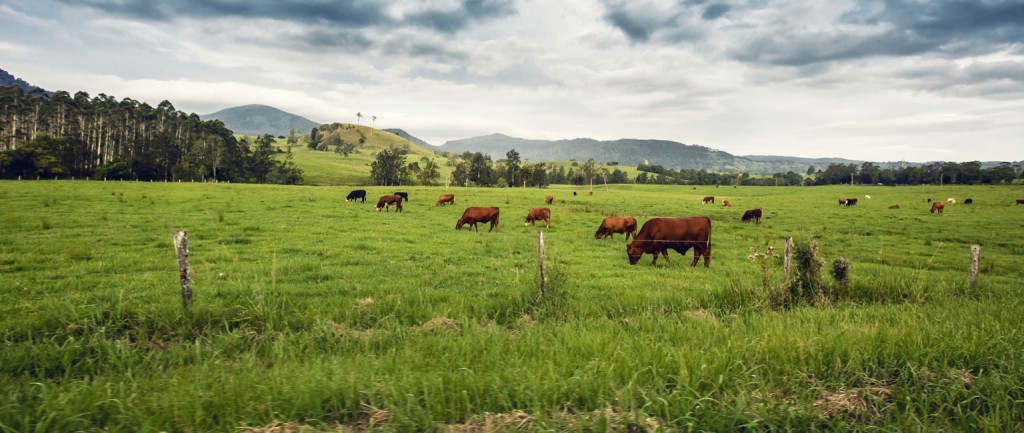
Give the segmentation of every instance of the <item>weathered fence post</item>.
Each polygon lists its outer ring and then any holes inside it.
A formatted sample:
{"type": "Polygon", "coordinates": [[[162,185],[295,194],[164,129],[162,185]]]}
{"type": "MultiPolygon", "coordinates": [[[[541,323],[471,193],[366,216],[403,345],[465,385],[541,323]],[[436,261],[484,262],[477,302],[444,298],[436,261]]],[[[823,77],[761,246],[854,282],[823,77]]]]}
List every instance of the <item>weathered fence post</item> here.
{"type": "Polygon", "coordinates": [[[970,248],[971,256],[970,285],[969,283],[970,288],[974,288],[977,278],[979,269],[980,255],[980,244],[972,244],[970,248]]]}
{"type": "Polygon", "coordinates": [[[545,281],[544,258],[544,249],[543,232],[538,230],[538,245],[537,249],[538,257],[538,279],[539,297],[543,297],[545,293],[545,281]]]}
{"type": "Polygon", "coordinates": [[[791,268],[791,264],[793,248],[793,241],[792,237],[785,237],[784,256],[784,279],[788,282],[790,274],[791,268]]]}
{"type": "Polygon", "coordinates": [[[187,309],[192,297],[192,286],[190,276],[188,261],[187,230],[174,231],[172,235],[176,252],[182,291],[183,306],[187,309]]]}

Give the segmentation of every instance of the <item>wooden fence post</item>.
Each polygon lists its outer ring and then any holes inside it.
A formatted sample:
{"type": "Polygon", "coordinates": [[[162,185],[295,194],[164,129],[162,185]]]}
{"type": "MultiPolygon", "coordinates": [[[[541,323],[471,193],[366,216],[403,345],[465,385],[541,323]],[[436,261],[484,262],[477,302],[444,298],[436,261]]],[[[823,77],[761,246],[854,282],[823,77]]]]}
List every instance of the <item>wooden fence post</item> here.
{"type": "Polygon", "coordinates": [[[791,269],[791,265],[793,246],[793,241],[792,237],[785,237],[784,258],[784,279],[788,282],[790,274],[791,269]]]}
{"type": "Polygon", "coordinates": [[[537,249],[538,259],[538,291],[539,297],[543,297],[545,293],[545,281],[544,258],[544,249],[543,232],[538,230],[538,245],[537,249]]]}
{"type": "Polygon", "coordinates": [[[971,289],[975,287],[979,269],[980,255],[980,244],[972,244],[970,248],[971,254],[970,284],[969,285],[971,289]]]}
{"type": "Polygon", "coordinates": [[[190,276],[188,261],[187,230],[174,231],[172,235],[176,252],[182,291],[183,306],[187,309],[192,297],[192,286],[190,276]]]}

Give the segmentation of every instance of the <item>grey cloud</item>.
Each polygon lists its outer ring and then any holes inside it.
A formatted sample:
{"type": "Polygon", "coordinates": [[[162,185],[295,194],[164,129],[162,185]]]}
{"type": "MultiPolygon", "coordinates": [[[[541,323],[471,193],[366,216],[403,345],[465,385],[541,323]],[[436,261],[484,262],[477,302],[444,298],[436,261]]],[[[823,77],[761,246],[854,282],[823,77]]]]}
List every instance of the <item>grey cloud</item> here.
{"type": "Polygon", "coordinates": [[[650,23],[642,22],[642,21],[630,15],[627,11],[620,9],[609,11],[606,17],[613,25],[623,31],[628,38],[634,42],[646,42],[650,37],[652,31],[657,30],[650,27],[650,23]]]}
{"type": "Polygon", "coordinates": [[[913,0],[879,0],[858,2],[856,7],[842,14],[835,24],[820,26],[824,30],[810,31],[786,21],[749,23],[741,21],[745,12],[766,7],[756,0],[730,3],[680,2],[671,11],[673,18],[662,20],[643,19],[640,12],[629,9],[626,3],[606,1],[605,20],[625,33],[633,43],[674,44],[693,43],[701,35],[710,35],[711,27],[706,23],[727,15],[738,17],[735,26],[716,30],[716,37],[727,38],[734,32],[744,32],[740,45],[733,45],[727,54],[742,61],[788,66],[801,66],[817,63],[859,59],[877,56],[898,57],[934,53],[945,56],[977,55],[1008,49],[1024,53],[1024,0],[1002,0],[990,1],[956,0],[919,1],[913,0]],[[685,19],[699,15],[705,23],[685,19]]]}
{"type": "Polygon", "coordinates": [[[478,22],[508,15],[515,12],[514,4],[496,0],[463,0],[460,6],[454,10],[430,9],[399,19],[391,17],[386,12],[387,3],[370,0],[323,0],[296,2],[289,2],[270,0],[187,0],[164,2],[145,0],[58,0],[71,6],[85,7],[111,14],[152,21],[170,21],[180,17],[207,19],[229,18],[266,19],[326,25],[339,25],[358,29],[379,26],[387,28],[423,27],[446,33],[452,33],[466,28],[478,22]]]}
{"type": "Polygon", "coordinates": [[[713,4],[706,7],[701,17],[706,20],[712,20],[720,18],[727,14],[732,8],[729,4],[716,3],[718,4],[713,4]]]}
{"type": "Polygon", "coordinates": [[[411,15],[406,19],[412,24],[430,28],[443,33],[453,33],[468,27],[475,21],[491,19],[509,15],[515,12],[514,7],[500,0],[463,0],[461,8],[454,10],[431,10],[411,15]]]}

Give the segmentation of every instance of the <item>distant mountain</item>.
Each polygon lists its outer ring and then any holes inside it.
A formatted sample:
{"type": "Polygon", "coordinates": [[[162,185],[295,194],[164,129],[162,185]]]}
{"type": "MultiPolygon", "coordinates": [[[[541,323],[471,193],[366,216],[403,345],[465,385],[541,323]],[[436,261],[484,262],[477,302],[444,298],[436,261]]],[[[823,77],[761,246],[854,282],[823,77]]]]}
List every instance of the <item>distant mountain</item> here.
{"type": "Polygon", "coordinates": [[[45,90],[37,86],[34,86],[23,80],[15,77],[4,70],[0,68],[0,87],[16,87],[20,89],[23,94],[28,94],[34,91],[46,96],[47,98],[52,97],[53,93],[45,90]]]}
{"type": "Polygon", "coordinates": [[[219,120],[224,123],[226,127],[237,134],[248,135],[257,135],[270,134],[274,136],[287,136],[292,128],[298,133],[302,130],[300,135],[309,133],[312,128],[319,127],[320,123],[269,106],[253,104],[229,108],[213,113],[198,116],[203,120],[219,120]]]}
{"type": "MultiPolygon", "coordinates": [[[[575,160],[585,161],[591,158],[600,163],[616,161],[621,165],[633,166],[643,163],[662,166],[671,169],[701,169],[711,172],[743,172],[762,175],[769,175],[791,171],[804,175],[811,165],[817,170],[824,170],[831,164],[853,164],[859,166],[868,161],[839,158],[809,158],[771,155],[751,155],[739,156],[702,146],[685,144],[666,140],[623,139],[608,141],[580,138],[568,140],[534,140],[512,137],[500,134],[448,141],[436,150],[459,153],[467,151],[484,153],[496,160],[503,159],[509,150],[516,149],[522,159],[534,162],[575,160]]],[[[930,163],[898,161],[872,162],[881,168],[893,168],[926,165],[930,163]]],[[[1004,163],[988,161],[981,164],[986,168],[1004,163]]]]}
{"type": "Polygon", "coordinates": [[[383,130],[397,135],[419,146],[429,150],[433,151],[442,150],[437,146],[432,145],[416,137],[401,129],[395,128],[389,128],[383,130]]]}
{"type": "Polygon", "coordinates": [[[486,136],[450,141],[441,146],[441,150],[454,152],[477,151],[490,155],[495,159],[503,159],[509,150],[516,149],[522,159],[534,162],[567,160],[574,159],[580,161],[592,159],[600,163],[615,161],[622,165],[635,165],[643,163],[662,165],[667,168],[704,169],[710,171],[746,171],[749,162],[725,152],[704,147],[663,140],[625,139],[602,141],[585,138],[566,140],[531,140],[506,136],[501,134],[494,134],[486,136]]]}

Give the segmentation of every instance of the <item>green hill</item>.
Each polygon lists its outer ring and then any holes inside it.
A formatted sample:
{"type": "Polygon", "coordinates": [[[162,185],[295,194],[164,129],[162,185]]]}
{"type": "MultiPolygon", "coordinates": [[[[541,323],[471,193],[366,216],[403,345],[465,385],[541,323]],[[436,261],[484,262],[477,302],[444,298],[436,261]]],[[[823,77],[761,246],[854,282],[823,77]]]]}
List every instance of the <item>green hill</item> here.
{"type": "MultiPolygon", "coordinates": [[[[331,146],[326,150],[313,150],[308,147],[309,133],[299,138],[299,143],[292,148],[294,162],[303,172],[303,183],[309,185],[366,185],[370,183],[371,165],[378,151],[392,147],[408,149],[407,161],[411,163],[425,157],[431,158],[441,167],[442,180],[452,170],[445,165],[445,160],[439,157],[429,150],[423,148],[395,134],[363,125],[336,123],[327,125],[322,125],[317,129],[321,140],[327,140],[329,136],[335,135],[343,142],[356,144],[353,152],[346,157],[336,152],[331,146]]],[[[279,145],[285,147],[285,140],[279,140],[279,145]]]]}
{"type": "Polygon", "coordinates": [[[265,105],[246,105],[226,109],[209,114],[198,116],[203,120],[217,119],[223,122],[226,127],[238,134],[247,135],[257,135],[270,134],[274,136],[287,136],[292,129],[308,133],[312,128],[319,127],[320,123],[265,105]]]}

